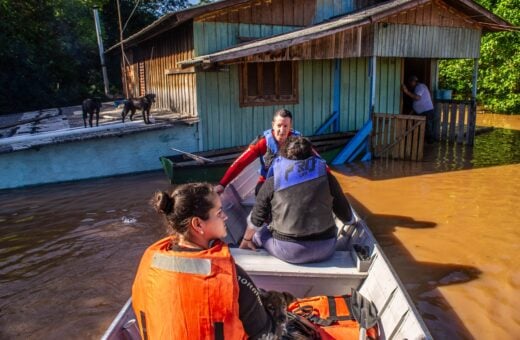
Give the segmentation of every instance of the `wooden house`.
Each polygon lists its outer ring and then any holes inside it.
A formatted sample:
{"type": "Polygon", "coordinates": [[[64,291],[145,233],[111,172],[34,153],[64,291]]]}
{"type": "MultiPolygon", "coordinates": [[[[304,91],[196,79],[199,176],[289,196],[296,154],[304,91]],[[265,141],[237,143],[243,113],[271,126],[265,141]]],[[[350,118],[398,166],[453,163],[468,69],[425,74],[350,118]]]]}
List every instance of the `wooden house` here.
{"type": "MultiPolygon", "coordinates": [[[[478,61],[482,33],[505,29],[510,25],[471,0],[224,0],[168,14],[122,42],[126,56],[124,80],[130,97],[150,92],[157,93],[156,107],[198,117],[199,151],[247,144],[269,126],[273,112],[282,106],[294,112],[294,127],[307,135],[331,131],[361,131],[373,114],[400,115],[405,110],[399,86],[408,75],[414,74],[433,91],[437,86],[437,60],[445,58],[470,58],[478,61]]],[[[118,44],[109,50],[120,51],[118,44]]],[[[442,126],[436,130],[442,135],[442,126]]]]}

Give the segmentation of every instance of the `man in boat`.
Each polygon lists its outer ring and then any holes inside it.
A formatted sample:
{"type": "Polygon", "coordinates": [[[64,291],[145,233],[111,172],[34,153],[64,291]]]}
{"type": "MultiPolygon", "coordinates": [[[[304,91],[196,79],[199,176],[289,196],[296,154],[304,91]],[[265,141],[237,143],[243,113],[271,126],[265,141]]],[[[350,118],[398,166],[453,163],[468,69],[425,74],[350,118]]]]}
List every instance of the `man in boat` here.
{"type": "Polygon", "coordinates": [[[434,141],[433,130],[434,108],[430,93],[428,88],[425,84],[418,82],[417,76],[413,75],[408,78],[407,83],[408,87],[404,84],[401,86],[403,93],[412,99],[413,101],[412,107],[414,112],[418,115],[426,117],[426,132],[425,136],[428,143],[432,143],[434,141]]]}
{"type": "Polygon", "coordinates": [[[333,213],[345,224],[351,224],[354,220],[352,210],[336,178],[330,173],[324,160],[314,154],[311,143],[308,139],[297,136],[289,136],[286,143],[281,151],[281,156],[274,160],[271,170],[273,175],[266,180],[258,193],[254,207],[248,221],[248,225],[240,247],[254,249],[262,247],[273,256],[290,263],[305,263],[322,261],[334,254],[337,238],[337,229],[334,218],[333,213]]]}
{"type": "Polygon", "coordinates": [[[254,193],[257,193],[265,180],[269,169],[273,160],[278,154],[280,149],[284,144],[288,136],[294,135],[299,136],[299,132],[292,129],[292,114],[289,110],[281,109],[274,113],[272,121],[272,128],[265,131],[251,143],[247,150],[240,155],[228,169],[215,189],[219,194],[223,192],[225,187],[252,162],[258,157],[261,163],[260,176],[254,193]]]}
{"type": "Polygon", "coordinates": [[[191,183],[180,186],[171,194],[163,192],[156,195],[154,204],[157,211],[164,215],[175,236],[165,238],[155,243],[146,250],[141,260],[132,289],[133,308],[137,318],[142,339],[264,339],[271,338],[275,328],[275,323],[262,303],[259,291],[245,271],[234,262],[227,245],[220,241],[227,233],[225,224],[226,216],[222,209],[220,198],[211,185],[202,183],[191,183]]]}

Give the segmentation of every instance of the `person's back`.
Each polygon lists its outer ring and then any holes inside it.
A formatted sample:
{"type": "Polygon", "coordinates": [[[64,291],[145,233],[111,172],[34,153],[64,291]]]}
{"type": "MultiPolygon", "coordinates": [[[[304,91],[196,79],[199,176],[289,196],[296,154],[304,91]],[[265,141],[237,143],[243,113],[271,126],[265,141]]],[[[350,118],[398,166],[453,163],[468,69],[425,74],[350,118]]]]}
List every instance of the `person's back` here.
{"type": "Polygon", "coordinates": [[[416,113],[420,114],[434,109],[430,93],[428,87],[424,84],[418,82],[414,89],[414,94],[420,97],[418,99],[413,101],[412,105],[413,109],[416,113]]]}
{"type": "Polygon", "coordinates": [[[244,238],[247,248],[264,247],[271,255],[291,263],[305,263],[325,260],[333,254],[335,249],[337,230],[333,216],[333,212],[345,223],[351,223],[353,219],[351,208],[334,176],[329,173],[325,161],[314,155],[310,141],[301,137],[290,137],[281,157],[276,159],[272,169],[273,176],[267,179],[258,194],[244,238]],[[266,223],[270,223],[270,227],[261,227],[266,223]]]}
{"type": "Polygon", "coordinates": [[[273,165],[274,192],[271,201],[272,222],[271,227],[279,234],[287,237],[310,238],[314,235],[319,235],[334,227],[335,223],[332,214],[332,204],[333,198],[330,192],[326,162],[314,155],[302,160],[291,160],[280,156],[273,165]]]}

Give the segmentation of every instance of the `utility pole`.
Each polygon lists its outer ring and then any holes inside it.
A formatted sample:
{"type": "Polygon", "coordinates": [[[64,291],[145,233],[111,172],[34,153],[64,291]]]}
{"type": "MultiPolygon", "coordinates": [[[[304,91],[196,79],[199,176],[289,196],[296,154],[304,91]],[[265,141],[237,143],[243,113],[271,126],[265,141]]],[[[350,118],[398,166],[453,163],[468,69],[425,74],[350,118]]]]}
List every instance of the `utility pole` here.
{"type": "Polygon", "coordinates": [[[104,91],[106,96],[108,97],[109,95],[109,84],[108,80],[106,64],[105,65],[104,51],[101,33],[101,29],[100,24],[98,8],[96,5],[93,9],[95,24],[96,33],[99,51],[101,65],[104,85],[104,91]]]}
{"type": "Polygon", "coordinates": [[[122,69],[123,83],[125,96],[128,100],[128,90],[127,81],[126,68],[125,55],[123,43],[123,32],[121,16],[120,5],[120,1],[116,0],[118,16],[119,29],[120,35],[121,60],[122,64],[122,69]]]}

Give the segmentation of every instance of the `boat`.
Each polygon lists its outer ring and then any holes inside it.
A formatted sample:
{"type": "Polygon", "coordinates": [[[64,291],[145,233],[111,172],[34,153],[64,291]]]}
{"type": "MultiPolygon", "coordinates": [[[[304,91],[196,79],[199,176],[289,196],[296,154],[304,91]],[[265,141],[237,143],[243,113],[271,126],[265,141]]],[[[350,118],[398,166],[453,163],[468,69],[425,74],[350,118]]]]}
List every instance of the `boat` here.
{"type": "MultiPolygon", "coordinates": [[[[231,252],[237,264],[247,271],[257,286],[266,290],[286,291],[297,297],[303,297],[323,295],[344,295],[354,289],[374,304],[377,310],[377,327],[380,339],[433,339],[407,292],[380,246],[364,221],[354,212],[356,222],[351,225],[345,225],[336,218],[339,233],[337,250],[331,258],[323,262],[297,265],[284,262],[270,255],[264,250],[253,251],[241,249],[236,247],[243,234],[247,216],[254,203],[254,188],[256,183],[258,160],[244,169],[241,174],[228,185],[221,196],[223,209],[227,215],[228,234],[225,240],[230,246],[231,252]],[[364,249],[368,256],[360,256],[360,249],[364,249]]],[[[140,339],[137,323],[129,299],[103,336],[102,340],[131,339],[140,339]]]]}
{"type": "MultiPolygon", "coordinates": [[[[241,146],[201,152],[190,153],[171,148],[179,153],[175,155],[159,157],[166,175],[172,184],[179,184],[197,181],[218,182],[222,177],[229,166],[248,146],[241,146]]],[[[336,133],[308,137],[309,138],[322,158],[329,162],[336,156],[349,139],[353,137],[354,133],[336,133]]]]}

